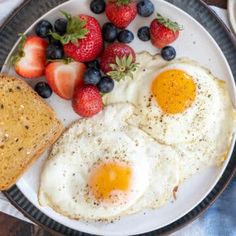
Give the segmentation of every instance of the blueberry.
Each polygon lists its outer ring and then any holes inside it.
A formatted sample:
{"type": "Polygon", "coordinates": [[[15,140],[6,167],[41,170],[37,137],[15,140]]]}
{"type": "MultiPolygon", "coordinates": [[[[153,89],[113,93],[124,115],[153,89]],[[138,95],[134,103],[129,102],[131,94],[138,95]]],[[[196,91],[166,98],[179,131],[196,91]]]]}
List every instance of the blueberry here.
{"type": "Polygon", "coordinates": [[[88,69],[89,68],[93,68],[99,70],[100,68],[100,66],[98,60],[93,60],[95,61],[91,61],[86,63],[88,69]]]}
{"type": "Polygon", "coordinates": [[[118,31],[118,30],[112,23],[108,22],[104,24],[102,28],[102,32],[103,38],[104,40],[111,43],[115,41],[117,37],[118,31]]]}
{"type": "Polygon", "coordinates": [[[51,23],[49,21],[45,20],[42,20],[38,22],[35,27],[35,31],[38,36],[43,38],[47,38],[50,32],[50,30],[51,32],[53,28],[51,23]]]}
{"type": "Polygon", "coordinates": [[[50,43],[47,48],[46,54],[48,59],[62,59],[64,56],[64,52],[62,44],[58,41],[53,41],[55,42],[50,43]]]}
{"type": "Polygon", "coordinates": [[[60,35],[64,35],[66,33],[67,25],[67,20],[64,18],[61,18],[57,19],[54,23],[54,30],[60,35]]]}
{"type": "Polygon", "coordinates": [[[114,87],[114,80],[111,78],[107,76],[103,76],[105,77],[102,77],[100,81],[97,85],[98,88],[101,93],[108,93],[112,91],[114,87]]]}
{"type": "Polygon", "coordinates": [[[171,46],[167,46],[163,48],[162,47],[161,54],[163,58],[163,59],[168,61],[173,60],[176,56],[176,50],[171,46]]]}
{"type": "Polygon", "coordinates": [[[90,7],[91,11],[95,13],[95,14],[99,14],[105,11],[105,7],[106,5],[104,0],[92,0],[90,4],[90,7]]]}
{"type": "Polygon", "coordinates": [[[124,43],[129,43],[133,41],[134,37],[133,33],[131,31],[127,30],[123,30],[119,32],[118,37],[118,41],[124,43]]]}
{"type": "Polygon", "coordinates": [[[150,40],[150,30],[148,26],[144,26],[144,27],[139,28],[137,35],[139,39],[143,41],[147,41],[150,40]]]}
{"type": "Polygon", "coordinates": [[[39,82],[35,85],[34,89],[38,94],[40,96],[43,98],[49,98],[52,94],[52,90],[49,85],[45,82],[39,82]]]}
{"type": "Polygon", "coordinates": [[[153,15],[154,10],[154,6],[152,2],[148,0],[144,0],[140,1],[137,5],[137,10],[139,15],[145,17],[149,17],[152,13],[153,15]]]}
{"type": "Polygon", "coordinates": [[[101,74],[99,70],[92,68],[88,68],[85,72],[83,76],[83,79],[85,84],[90,84],[94,85],[98,84],[101,78],[101,74]]]}

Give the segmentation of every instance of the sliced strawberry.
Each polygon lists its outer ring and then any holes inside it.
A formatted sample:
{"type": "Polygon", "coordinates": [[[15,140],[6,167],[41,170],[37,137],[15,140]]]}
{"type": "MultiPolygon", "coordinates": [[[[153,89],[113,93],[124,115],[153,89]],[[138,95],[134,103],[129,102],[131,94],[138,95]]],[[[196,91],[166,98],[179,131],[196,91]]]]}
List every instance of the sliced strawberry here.
{"type": "Polygon", "coordinates": [[[46,58],[46,49],[48,44],[46,40],[41,38],[37,36],[30,36],[26,38],[25,36],[22,36],[21,43],[20,41],[18,54],[14,56],[13,61],[14,59],[14,65],[16,73],[25,78],[32,78],[39,77],[43,75],[44,75],[45,70],[46,58]]]}
{"type": "Polygon", "coordinates": [[[68,100],[72,98],[74,92],[74,88],[82,86],[83,82],[83,75],[86,69],[86,68],[85,64],[78,62],[73,62],[67,63],[60,61],[62,62],[53,62],[49,64],[46,68],[46,73],[45,71],[46,78],[50,86],[55,93],[59,96],[63,98],[68,100]]]}

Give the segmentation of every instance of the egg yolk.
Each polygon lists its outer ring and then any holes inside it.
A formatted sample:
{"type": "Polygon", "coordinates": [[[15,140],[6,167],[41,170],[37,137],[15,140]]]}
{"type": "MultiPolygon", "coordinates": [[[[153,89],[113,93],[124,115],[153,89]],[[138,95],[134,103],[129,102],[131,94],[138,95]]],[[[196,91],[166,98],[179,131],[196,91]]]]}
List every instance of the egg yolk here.
{"type": "Polygon", "coordinates": [[[89,180],[89,184],[90,190],[94,196],[97,200],[109,200],[111,197],[112,192],[116,190],[121,191],[125,191],[129,190],[130,183],[132,171],[130,167],[124,164],[118,163],[108,162],[100,165],[93,170],[89,180]]]}
{"type": "Polygon", "coordinates": [[[190,107],[195,99],[196,95],[196,86],[191,76],[181,70],[174,69],[172,70],[168,70],[163,72],[156,77],[152,84],[152,93],[157,103],[164,112],[170,114],[176,114],[184,112],[188,108],[190,107]]]}

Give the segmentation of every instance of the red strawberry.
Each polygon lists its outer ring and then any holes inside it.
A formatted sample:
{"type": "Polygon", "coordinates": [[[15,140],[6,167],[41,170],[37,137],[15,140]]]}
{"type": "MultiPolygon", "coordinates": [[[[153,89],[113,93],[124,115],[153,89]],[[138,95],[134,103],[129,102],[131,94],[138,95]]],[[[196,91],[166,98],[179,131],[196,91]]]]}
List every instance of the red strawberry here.
{"type": "Polygon", "coordinates": [[[23,35],[21,41],[19,45],[18,53],[12,58],[12,61],[14,65],[16,73],[23,77],[28,78],[32,78],[39,77],[43,75],[44,75],[45,70],[46,58],[46,49],[48,44],[46,40],[41,38],[37,36],[31,36],[27,37],[23,35]]]}
{"type": "Polygon", "coordinates": [[[65,99],[71,99],[73,95],[75,87],[81,87],[83,84],[83,80],[82,78],[84,73],[86,69],[86,66],[82,63],[78,62],[74,62],[66,63],[61,61],[59,62],[53,62],[47,65],[45,73],[47,81],[54,92],[59,96],[65,99]]]}
{"type": "Polygon", "coordinates": [[[116,58],[118,58],[120,59],[124,57],[128,58],[131,54],[132,60],[131,62],[135,62],[136,57],[135,54],[134,50],[129,46],[123,43],[113,43],[109,45],[108,46],[104,51],[101,57],[100,66],[102,71],[105,73],[112,71],[113,69],[111,66],[111,64],[115,64],[116,62],[116,58]]]}
{"type": "Polygon", "coordinates": [[[133,77],[133,73],[136,69],[138,65],[139,64],[135,63],[136,58],[135,53],[133,49],[127,45],[122,43],[112,43],[105,49],[101,57],[100,66],[102,71],[108,75],[113,79],[117,81],[123,79],[127,76],[129,77],[133,77]]]}
{"type": "Polygon", "coordinates": [[[137,10],[136,3],[132,0],[111,0],[107,3],[105,11],[107,18],[117,27],[123,29],[121,28],[125,28],[133,21],[137,14],[137,10]]]}
{"type": "Polygon", "coordinates": [[[85,62],[94,60],[99,56],[103,48],[103,42],[101,30],[100,26],[98,22],[95,18],[86,15],[72,16],[68,13],[64,13],[68,21],[66,34],[62,36],[56,33],[51,33],[54,38],[61,41],[64,46],[64,51],[67,56],[72,58],[77,61],[81,62],[85,62]]]}
{"type": "Polygon", "coordinates": [[[182,28],[177,22],[174,22],[167,18],[165,18],[159,14],[157,14],[157,18],[152,21],[150,27],[151,40],[153,45],[159,48],[162,48],[172,43],[177,39],[179,35],[179,31],[183,29],[182,28]]]}
{"type": "Polygon", "coordinates": [[[81,87],[77,87],[75,90],[72,102],[72,106],[75,112],[81,116],[84,117],[90,117],[96,114],[102,110],[103,108],[103,104],[101,96],[97,87],[93,85],[85,85],[81,87]]]}

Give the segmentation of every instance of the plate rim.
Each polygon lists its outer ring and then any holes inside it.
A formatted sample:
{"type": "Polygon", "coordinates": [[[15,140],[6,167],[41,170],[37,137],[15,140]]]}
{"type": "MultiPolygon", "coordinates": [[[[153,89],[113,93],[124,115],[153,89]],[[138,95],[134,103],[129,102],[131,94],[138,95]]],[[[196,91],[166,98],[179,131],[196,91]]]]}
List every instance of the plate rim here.
{"type": "MultiPolygon", "coordinates": [[[[219,180],[211,190],[207,196],[196,206],[182,217],[171,223],[165,226],[153,231],[143,234],[139,235],[159,235],[158,231],[163,231],[161,235],[165,234],[169,234],[174,232],[182,228],[188,224],[192,222],[205,213],[208,208],[213,204],[222,193],[228,185],[236,173],[236,163],[233,169],[228,174],[228,176],[219,190],[215,190],[216,193],[212,196],[210,202],[208,199],[204,206],[199,212],[192,216],[187,220],[172,227],[172,229],[165,229],[181,220],[192,212],[202,204],[209,196],[216,187],[222,180],[223,177],[226,173],[232,159],[232,158],[236,152],[236,147],[234,143],[234,150],[226,167],[219,180]]],[[[6,191],[3,191],[3,193],[11,203],[15,207],[20,211],[28,218],[32,221],[46,230],[52,233],[56,234],[62,233],[42,223],[35,218],[18,204],[11,195],[11,192],[18,191],[28,202],[42,214],[45,215],[43,212],[42,212],[28,200],[15,184],[13,187],[6,191]]],[[[210,8],[203,0],[198,0],[203,6],[209,10],[211,14],[223,28],[225,33],[228,35],[236,50],[236,39],[222,20],[218,16],[215,11],[210,8]]],[[[24,10],[24,7],[33,0],[24,0],[21,5],[18,6],[9,17],[5,20],[0,28],[0,35],[4,30],[6,26],[13,20],[20,11],[24,10]]],[[[47,215],[46,217],[62,226],[67,228],[73,231],[72,234],[75,235],[93,235],[88,233],[87,233],[70,228],[54,220],[47,215]]],[[[56,6],[52,6],[54,7],[50,9],[52,9],[56,6]]],[[[67,2],[67,0],[63,2],[67,2]]]]}

